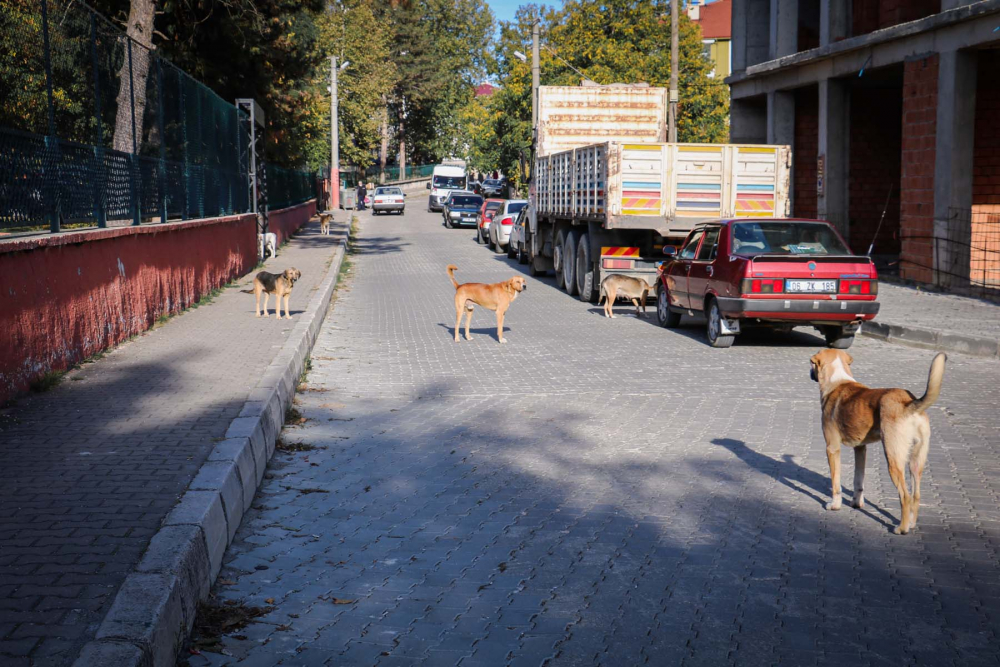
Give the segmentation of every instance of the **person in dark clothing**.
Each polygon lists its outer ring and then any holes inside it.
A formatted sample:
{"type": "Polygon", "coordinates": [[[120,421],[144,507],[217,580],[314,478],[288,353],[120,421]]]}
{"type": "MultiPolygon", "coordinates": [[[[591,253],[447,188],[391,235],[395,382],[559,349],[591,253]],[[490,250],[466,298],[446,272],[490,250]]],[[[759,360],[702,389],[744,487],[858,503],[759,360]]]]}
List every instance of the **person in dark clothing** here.
{"type": "Polygon", "coordinates": [[[367,194],[367,190],[364,183],[360,182],[357,187],[357,210],[366,210],[365,201],[367,194]]]}

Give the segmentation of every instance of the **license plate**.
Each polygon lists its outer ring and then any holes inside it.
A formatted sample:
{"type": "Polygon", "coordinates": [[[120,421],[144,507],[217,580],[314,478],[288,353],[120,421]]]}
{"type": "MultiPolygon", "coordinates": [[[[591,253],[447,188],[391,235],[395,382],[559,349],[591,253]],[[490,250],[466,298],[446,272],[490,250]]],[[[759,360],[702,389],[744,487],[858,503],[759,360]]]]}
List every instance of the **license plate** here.
{"type": "Polygon", "coordinates": [[[813,293],[831,293],[836,292],[836,280],[786,280],[786,292],[813,293]]]}

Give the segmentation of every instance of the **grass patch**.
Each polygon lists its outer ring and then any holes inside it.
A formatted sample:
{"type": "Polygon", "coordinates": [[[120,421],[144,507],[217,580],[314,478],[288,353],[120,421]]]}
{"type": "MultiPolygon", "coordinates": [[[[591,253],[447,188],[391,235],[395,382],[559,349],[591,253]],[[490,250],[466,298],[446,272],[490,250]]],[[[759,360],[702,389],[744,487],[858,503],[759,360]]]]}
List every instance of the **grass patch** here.
{"type": "Polygon", "coordinates": [[[291,406],[286,410],[285,419],[286,425],[296,426],[305,423],[307,419],[295,406],[291,406]]]}
{"type": "Polygon", "coordinates": [[[49,371],[32,381],[29,386],[30,391],[34,393],[43,393],[48,391],[55,387],[61,382],[67,371],[49,371]]]}
{"type": "Polygon", "coordinates": [[[301,442],[285,442],[282,438],[278,438],[276,442],[276,450],[278,451],[290,453],[307,452],[318,449],[315,445],[301,442]]]}
{"type": "Polygon", "coordinates": [[[204,651],[216,653],[222,653],[220,638],[224,635],[231,634],[245,628],[256,619],[273,611],[275,607],[267,606],[253,606],[245,604],[242,600],[229,600],[221,604],[212,600],[199,604],[191,639],[190,648],[192,653],[204,651]]]}
{"type": "Polygon", "coordinates": [[[305,359],[303,369],[299,377],[296,391],[304,391],[308,389],[307,385],[308,375],[312,369],[311,357],[307,356],[305,359]]]}

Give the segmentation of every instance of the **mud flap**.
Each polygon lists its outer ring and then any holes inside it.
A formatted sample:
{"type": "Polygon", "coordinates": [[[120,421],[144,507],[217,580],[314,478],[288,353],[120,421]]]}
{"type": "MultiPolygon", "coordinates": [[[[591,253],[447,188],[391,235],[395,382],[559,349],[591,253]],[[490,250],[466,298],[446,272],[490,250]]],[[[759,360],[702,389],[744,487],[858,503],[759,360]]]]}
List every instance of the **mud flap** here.
{"type": "Polygon", "coordinates": [[[722,317],[720,323],[720,335],[734,335],[740,333],[740,328],[739,319],[733,319],[722,317]]]}

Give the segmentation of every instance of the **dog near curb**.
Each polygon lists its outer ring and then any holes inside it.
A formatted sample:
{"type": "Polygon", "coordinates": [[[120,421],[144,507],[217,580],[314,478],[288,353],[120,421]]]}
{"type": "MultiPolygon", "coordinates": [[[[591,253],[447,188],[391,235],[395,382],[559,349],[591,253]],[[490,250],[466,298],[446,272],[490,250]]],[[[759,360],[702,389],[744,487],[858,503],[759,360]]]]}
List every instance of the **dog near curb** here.
{"type": "Polygon", "coordinates": [[[605,316],[614,319],[613,306],[617,298],[621,296],[630,299],[636,308],[636,317],[645,317],[647,296],[652,289],[644,279],[618,274],[612,274],[603,279],[601,283],[598,305],[604,300],[604,308],[605,316]]]}
{"type": "Polygon", "coordinates": [[[334,217],[332,213],[320,213],[319,216],[321,228],[321,235],[330,235],[331,224],[334,217]]]}
{"type": "Polygon", "coordinates": [[[454,342],[460,342],[459,333],[463,310],[466,316],[465,327],[465,339],[471,340],[470,325],[474,304],[496,312],[498,341],[502,344],[507,342],[503,335],[503,326],[504,316],[511,304],[527,286],[524,277],[514,277],[506,281],[492,284],[472,283],[459,284],[454,276],[457,266],[452,264],[447,266],[447,272],[456,291],[455,298],[456,320],[454,342]]]}
{"type": "Polygon", "coordinates": [[[841,506],[840,449],[842,445],[853,448],[855,456],[854,497],[853,507],[864,507],[864,483],[867,445],[881,439],[891,479],[899,494],[901,505],[901,520],[893,532],[898,535],[906,534],[916,525],[919,509],[921,479],[927,459],[930,437],[930,422],[926,412],[939,397],[947,356],[942,352],[932,359],[925,394],[919,400],[910,392],[901,388],[872,389],[856,381],[851,373],[852,357],[843,350],[825,349],[811,357],[810,378],[819,383],[822,409],[822,426],[831,473],[832,499],[825,507],[829,510],[839,510],[841,506]],[[907,488],[905,474],[907,462],[911,473],[912,490],[907,488]]]}
{"type": "Polygon", "coordinates": [[[264,293],[263,317],[269,317],[268,306],[269,297],[272,293],[276,295],[276,313],[278,320],[282,319],[281,312],[281,302],[283,296],[284,300],[285,319],[291,319],[289,308],[289,297],[295,282],[301,278],[301,272],[294,268],[290,268],[279,274],[275,274],[265,271],[260,272],[255,276],[252,290],[239,290],[243,293],[253,293],[256,298],[256,317],[261,317],[260,307],[261,294],[264,293]]]}

